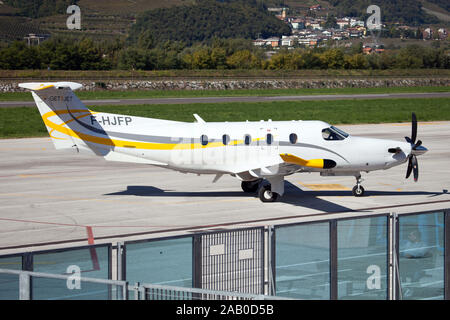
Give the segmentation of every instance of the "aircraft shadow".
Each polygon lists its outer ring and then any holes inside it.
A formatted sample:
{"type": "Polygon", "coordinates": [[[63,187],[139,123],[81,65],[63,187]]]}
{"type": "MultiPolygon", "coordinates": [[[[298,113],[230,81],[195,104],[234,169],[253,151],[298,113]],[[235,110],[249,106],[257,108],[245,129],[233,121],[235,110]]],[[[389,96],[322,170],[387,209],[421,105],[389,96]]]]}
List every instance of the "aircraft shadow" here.
{"type": "MultiPolygon", "coordinates": [[[[285,193],[279,202],[329,213],[334,212],[349,212],[354,211],[353,209],[337,204],[328,200],[321,199],[320,197],[353,197],[351,190],[337,190],[305,191],[288,181],[285,181],[285,193]]],[[[165,190],[152,186],[127,186],[127,190],[106,194],[104,195],[129,195],[147,197],[228,197],[257,197],[257,194],[247,193],[240,191],[216,191],[194,192],[182,192],[170,190],[165,190]]],[[[399,196],[426,195],[433,197],[446,193],[444,192],[399,191],[376,191],[366,190],[366,196],[399,196]]]]}
{"type": "MultiPolygon", "coordinates": [[[[242,191],[216,191],[194,192],[180,192],[169,190],[165,190],[151,186],[128,186],[126,190],[118,192],[106,194],[104,195],[129,195],[149,197],[210,197],[240,197],[242,198],[257,197],[257,193],[246,193],[242,191]]],[[[279,201],[280,202],[311,209],[329,212],[343,211],[344,212],[352,211],[352,209],[335,204],[332,202],[317,198],[313,196],[303,196],[299,197],[299,192],[304,193],[303,191],[290,183],[286,181],[286,192],[279,201]]]]}

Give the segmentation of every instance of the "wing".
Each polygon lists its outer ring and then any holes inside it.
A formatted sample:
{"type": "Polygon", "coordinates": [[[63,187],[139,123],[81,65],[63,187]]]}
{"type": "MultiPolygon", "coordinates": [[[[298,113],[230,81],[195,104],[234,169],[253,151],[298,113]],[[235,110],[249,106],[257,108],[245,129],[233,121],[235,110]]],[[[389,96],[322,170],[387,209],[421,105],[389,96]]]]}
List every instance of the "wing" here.
{"type": "Polygon", "coordinates": [[[302,171],[317,171],[317,169],[330,169],[336,167],[336,162],[329,159],[313,159],[307,160],[291,154],[279,154],[279,161],[270,165],[238,171],[233,173],[243,180],[248,180],[252,178],[262,178],[270,176],[285,176],[302,171]]]}

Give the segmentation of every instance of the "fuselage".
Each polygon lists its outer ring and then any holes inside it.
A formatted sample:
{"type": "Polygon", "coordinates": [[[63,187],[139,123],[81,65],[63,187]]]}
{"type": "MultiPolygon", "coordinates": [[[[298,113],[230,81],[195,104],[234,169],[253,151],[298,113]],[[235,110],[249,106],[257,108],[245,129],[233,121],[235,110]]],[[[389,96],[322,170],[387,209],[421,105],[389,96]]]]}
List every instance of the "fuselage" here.
{"type": "Polygon", "coordinates": [[[302,171],[354,172],[386,169],[405,162],[412,148],[408,142],[351,136],[323,121],[265,121],[189,123],[136,117],[129,117],[121,119],[115,114],[97,113],[83,121],[93,126],[100,126],[112,140],[126,140],[129,144],[113,148],[115,152],[163,163],[174,169],[201,173],[230,172],[234,173],[256,168],[277,166],[280,162],[280,154],[289,153],[305,159],[314,159],[319,158],[330,159],[336,162],[336,166],[331,169],[303,168],[302,171]],[[387,152],[391,148],[400,148],[402,152],[394,153],[387,152]]]}

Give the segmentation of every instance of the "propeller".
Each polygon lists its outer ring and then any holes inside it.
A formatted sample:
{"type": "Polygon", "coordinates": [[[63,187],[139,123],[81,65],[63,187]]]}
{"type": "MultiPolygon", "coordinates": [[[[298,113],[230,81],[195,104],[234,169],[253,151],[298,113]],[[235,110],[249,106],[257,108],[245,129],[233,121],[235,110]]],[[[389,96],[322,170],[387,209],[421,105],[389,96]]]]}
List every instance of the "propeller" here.
{"type": "Polygon", "coordinates": [[[418,180],[419,172],[418,163],[416,155],[422,154],[428,150],[422,146],[421,148],[422,143],[421,139],[416,142],[417,134],[417,119],[415,114],[413,111],[412,116],[412,128],[411,137],[405,137],[406,141],[411,144],[412,148],[410,155],[408,157],[408,166],[406,175],[406,179],[408,179],[412,172],[414,177],[414,181],[417,182],[418,180]]]}

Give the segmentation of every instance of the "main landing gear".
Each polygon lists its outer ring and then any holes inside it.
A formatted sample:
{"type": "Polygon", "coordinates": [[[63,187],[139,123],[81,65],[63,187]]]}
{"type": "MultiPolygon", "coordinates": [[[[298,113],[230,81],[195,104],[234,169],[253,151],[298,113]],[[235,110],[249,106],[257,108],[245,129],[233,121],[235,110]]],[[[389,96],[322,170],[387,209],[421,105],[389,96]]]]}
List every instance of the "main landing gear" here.
{"type": "Polygon", "coordinates": [[[354,187],[353,186],[352,192],[355,197],[361,197],[363,196],[365,191],[363,187],[361,185],[362,179],[360,174],[359,176],[355,176],[357,183],[354,187]]]}
{"type": "Polygon", "coordinates": [[[267,179],[267,183],[263,183],[263,179],[259,179],[252,181],[242,181],[241,186],[244,192],[251,193],[257,192],[259,197],[262,202],[274,202],[278,200],[280,196],[284,194],[284,181],[283,177],[274,176],[267,179]]]}
{"type": "Polygon", "coordinates": [[[262,180],[263,179],[257,179],[259,180],[249,181],[242,181],[241,183],[241,187],[243,191],[249,193],[253,193],[257,191],[262,180]]]}

